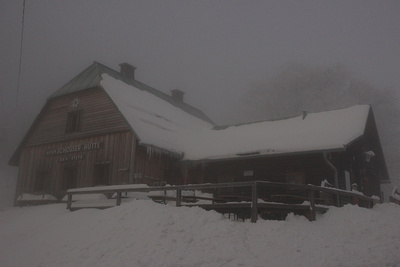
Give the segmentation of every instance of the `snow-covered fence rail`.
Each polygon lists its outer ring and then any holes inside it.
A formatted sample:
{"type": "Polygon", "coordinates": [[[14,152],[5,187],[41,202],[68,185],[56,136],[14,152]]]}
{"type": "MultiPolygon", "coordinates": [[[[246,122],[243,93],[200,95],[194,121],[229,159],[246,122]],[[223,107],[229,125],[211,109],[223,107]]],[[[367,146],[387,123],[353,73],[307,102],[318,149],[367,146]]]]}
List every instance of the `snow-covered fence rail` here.
{"type": "MultiPolygon", "coordinates": [[[[167,200],[176,200],[176,206],[182,206],[186,199],[196,200],[201,199],[206,199],[212,201],[212,204],[189,204],[186,206],[197,206],[209,209],[221,210],[236,209],[245,209],[249,210],[251,221],[256,222],[260,211],[264,212],[268,210],[303,211],[310,220],[315,220],[317,210],[323,212],[328,209],[324,204],[324,199],[320,196],[322,191],[325,195],[330,195],[333,200],[333,205],[340,207],[347,203],[356,204],[368,208],[372,208],[377,199],[365,196],[360,193],[353,192],[332,188],[318,186],[268,182],[266,181],[249,181],[245,182],[221,183],[196,184],[190,185],[161,186],[131,185],[120,185],[96,187],[92,187],[69,189],[67,192],[68,197],[67,208],[72,210],[73,195],[86,194],[97,194],[101,193],[111,195],[116,194],[116,206],[121,205],[122,193],[133,192],[147,192],[158,191],[163,192],[172,191],[176,192],[174,197],[164,195],[167,200]],[[216,190],[229,187],[237,192],[232,195],[228,196],[221,195],[209,198],[192,196],[188,197],[182,195],[182,191],[193,190],[205,191],[206,190],[216,190]],[[303,203],[292,203],[281,199],[283,198],[293,200],[300,201],[303,203]],[[271,194],[271,192],[284,192],[284,194],[271,194]],[[270,190],[269,193],[265,193],[265,189],[270,190]],[[281,201],[274,199],[278,197],[281,201]]],[[[158,198],[162,199],[163,195],[159,195],[158,198]]]]}

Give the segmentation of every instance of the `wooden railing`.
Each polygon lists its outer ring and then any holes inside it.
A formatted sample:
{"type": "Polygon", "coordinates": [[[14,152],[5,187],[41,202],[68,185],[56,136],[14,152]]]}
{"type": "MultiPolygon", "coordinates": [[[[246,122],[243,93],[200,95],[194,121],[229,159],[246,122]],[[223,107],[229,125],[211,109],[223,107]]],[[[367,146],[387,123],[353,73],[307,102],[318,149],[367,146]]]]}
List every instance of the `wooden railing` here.
{"type": "MultiPolygon", "coordinates": [[[[229,203],[242,201],[248,203],[241,203],[243,207],[249,207],[251,215],[251,222],[257,222],[259,209],[265,209],[273,207],[285,209],[298,209],[309,210],[310,220],[315,220],[316,212],[321,206],[332,205],[339,207],[349,203],[368,208],[372,208],[379,199],[368,197],[358,193],[332,188],[309,185],[304,185],[281,183],[276,183],[264,181],[249,181],[245,182],[221,183],[186,185],[142,187],[138,187],[138,185],[122,185],[69,189],[67,192],[68,197],[67,208],[72,210],[73,195],[86,194],[96,194],[100,193],[112,195],[116,194],[116,206],[121,205],[122,193],[133,192],[146,192],[159,191],[164,192],[171,191],[175,191],[175,197],[169,199],[174,199],[176,202],[176,206],[182,206],[182,202],[185,201],[185,196],[182,196],[182,191],[187,190],[195,190],[213,192],[214,196],[210,198],[199,197],[199,199],[207,199],[214,202],[206,207],[212,209],[217,206],[216,202],[225,204],[227,208],[229,203]],[[228,197],[218,193],[218,189],[228,188],[232,189],[232,195],[228,197]],[[238,197],[234,201],[232,196],[238,197]]],[[[190,199],[197,199],[193,195],[190,199]]],[[[221,208],[223,204],[218,204],[221,208]]],[[[191,204],[192,207],[197,204],[191,204]]],[[[204,207],[206,205],[197,205],[204,207]]]]}

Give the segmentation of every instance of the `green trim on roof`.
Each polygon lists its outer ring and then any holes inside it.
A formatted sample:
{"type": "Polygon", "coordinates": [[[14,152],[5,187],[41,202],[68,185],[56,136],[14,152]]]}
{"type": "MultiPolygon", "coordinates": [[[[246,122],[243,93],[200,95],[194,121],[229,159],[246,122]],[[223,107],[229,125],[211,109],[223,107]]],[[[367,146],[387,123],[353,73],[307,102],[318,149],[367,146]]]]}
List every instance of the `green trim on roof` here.
{"type": "Polygon", "coordinates": [[[70,81],[50,96],[50,98],[53,98],[61,96],[68,94],[77,92],[100,85],[101,75],[97,62],[95,62],[87,68],[82,72],[76,76],[70,81]]]}

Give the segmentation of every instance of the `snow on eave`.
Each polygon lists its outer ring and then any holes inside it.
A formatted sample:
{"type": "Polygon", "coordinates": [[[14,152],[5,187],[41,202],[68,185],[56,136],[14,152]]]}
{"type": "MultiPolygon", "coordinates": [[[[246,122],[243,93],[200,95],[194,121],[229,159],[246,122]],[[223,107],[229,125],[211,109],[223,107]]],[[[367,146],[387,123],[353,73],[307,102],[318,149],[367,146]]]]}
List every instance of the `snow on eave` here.
{"type": "Polygon", "coordinates": [[[177,158],[182,159],[184,154],[184,153],[177,151],[171,150],[167,150],[161,147],[158,147],[151,144],[148,144],[140,142],[138,143],[141,147],[142,146],[146,147],[147,153],[147,154],[151,155],[156,154],[168,154],[177,158]]]}
{"type": "Polygon", "coordinates": [[[140,138],[133,128],[132,126],[126,118],[121,111],[118,106],[105,89],[101,84],[98,87],[106,94],[112,103],[113,105],[119,112],[122,116],[123,119],[126,123],[132,132],[136,139],[139,144],[141,142],[140,138]]]}
{"type": "Polygon", "coordinates": [[[181,161],[192,162],[208,162],[237,160],[244,159],[250,159],[265,158],[274,157],[289,156],[300,155],[324,153],[325,152],[330,153],[339,152],[343,152],[347,149],[344,146],[340,148],[325,149],[323,150],[297,151],[295,152],[287,152],[265,153],[260,152],[262,151],[252,153],[248,153],[250,155],[242,155],[242,153],[231,155],[218,156],[199,159],[184,159],[181,161]]]}
{"type": "Polygon", "coordinates": [[[328,151],[339,150],[343,151],[350,145],[364,135],[367,120],[370,108],[370,105],[358,105],[342,109],[315,113],[309,113],[307,117],[299,116],[282,120],[264,121],[254,123],[228,126],[220,128],[214,128],[201,136],[197,136],[197,143],[202,144],[198,146],[193,146],[185,154],[185,160],[210,160],[232,158],[242,158],[243,156],[254,157],[269,155],[278,155],[298,153],[309,153],[313,151],[328,151]]]}

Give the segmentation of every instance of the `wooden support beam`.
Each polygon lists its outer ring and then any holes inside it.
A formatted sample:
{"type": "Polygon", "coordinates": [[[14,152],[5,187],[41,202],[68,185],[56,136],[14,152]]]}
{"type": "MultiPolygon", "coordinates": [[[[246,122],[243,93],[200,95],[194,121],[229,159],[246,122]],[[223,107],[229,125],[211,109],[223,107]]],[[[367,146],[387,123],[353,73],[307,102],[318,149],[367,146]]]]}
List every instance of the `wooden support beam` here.
{"type": "Polygon", "coordinates": [[[316,216],[315,201],[315,191],[313,189],[309,189],[308,191],[309,195],[310,207],[310,221],[312,221],[316,220],[316,216]]]}
{"type": "Polygon", "coordinates": [[[258,218],[258,210],[257,201],[258,197],[257,188],[257,182],[253,182],[255,183],[252,186],[252,196],[251,213],[251,221],[252,223],[256,223],[258,218]]]}
{"type": "Polygon", "coordinates": [[[176,206],[179,207],[181,206],[181,189],[177,189],[176,192],[176,206]]]}
{"type": "Polygon", "coordinates": [[[118,192],[117,193],[117,200],[116,205],[119,206],[121,205],[121,196],[122,192],[120,191],[118,192]]]}
{"type": "Polygon", "coordinates": [[[71,211],[72,201],[72,194],[68,194],[67,207],[67,209],[71,211]]]}

